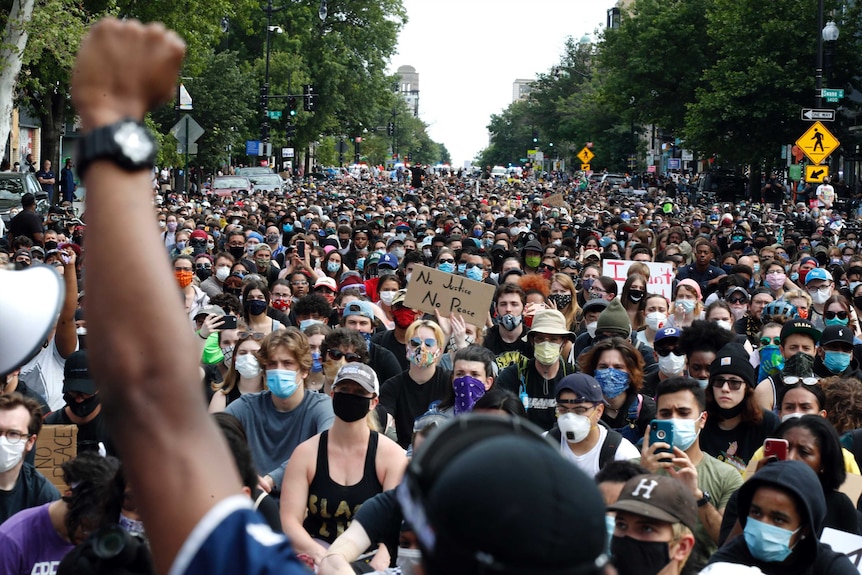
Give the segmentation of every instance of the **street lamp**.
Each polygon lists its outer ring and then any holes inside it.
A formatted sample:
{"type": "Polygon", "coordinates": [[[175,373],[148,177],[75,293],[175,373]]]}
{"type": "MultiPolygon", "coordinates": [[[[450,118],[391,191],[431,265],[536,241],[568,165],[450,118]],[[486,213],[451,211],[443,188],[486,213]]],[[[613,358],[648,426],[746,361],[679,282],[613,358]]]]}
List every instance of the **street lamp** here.
{"type": "Polygon", "coordinates": [[[326,20],[328,13],[327,3],[326,0],[321,0],[318,13],[319,19],[323,22],[326,20]]]}
{"type": "Polygon", "coordinates": [[[280,33],[284,32],[280,26],[273,26],[271,22],[273,14],[282,10],[286,7],[274,8],[272,4],[272,0],[268,0],[267,8],[265,10],[267,17],[266,44],[265,73],[264,85],[261,91],[263,110],[263,116],[261,124],[261,137],[264,142],[269,142],[270,137],[269,132],[268,104],[269,92],[270,43],[270,37],[272,32],[280,33]]]}
{"type": "Polygon", "coordinates": [[[829,43],[831,53],[831,43],[837,40],[839,35],[839,31],[837,26],[834,21],[830,20],[825,27],[823,26],[824,8],[824,0],[819,0],[818,7],[818,28],[820,32],[818,35],[817,54],[816,77],[816,102],[819,109],[823,104],[822,96],[824,48],[824,41],[829,43]]]}

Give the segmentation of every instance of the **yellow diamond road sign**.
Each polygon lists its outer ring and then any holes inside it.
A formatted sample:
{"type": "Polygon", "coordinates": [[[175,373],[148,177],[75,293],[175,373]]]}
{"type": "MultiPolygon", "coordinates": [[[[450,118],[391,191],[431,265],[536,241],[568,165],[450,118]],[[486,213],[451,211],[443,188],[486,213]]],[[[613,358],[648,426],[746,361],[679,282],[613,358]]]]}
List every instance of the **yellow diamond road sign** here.
{"type": "Polygon", "coordinates": [[[813,163],[819,164],[835,151],[841,143],[835,137],[822,123],[818,121],[813,124],[795,143],[813,163]]]}
{"type": "Polygon", "coordinates": [[[591,159],[595,157],[595,154],[591,150],[585,147],[578,153],[577,157],[581,159],[582,163],[586,164],[590,164],[591,159]]]}
{"type": "Polygon", "coordinates": [[[805,168],[805,181],[812,183],[823,183],[824,179],[829,175],[829,165],[807,165],[805,168]]]}

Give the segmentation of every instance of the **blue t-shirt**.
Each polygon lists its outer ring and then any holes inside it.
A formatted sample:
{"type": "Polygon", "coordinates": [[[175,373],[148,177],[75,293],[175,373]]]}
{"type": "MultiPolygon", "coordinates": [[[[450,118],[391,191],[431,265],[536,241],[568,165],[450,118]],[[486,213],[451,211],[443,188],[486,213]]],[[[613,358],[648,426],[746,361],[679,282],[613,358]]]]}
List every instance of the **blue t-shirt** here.
{"type": "Polygon", "coordinates": [[[289,575],[307,575],[311,573],[297,557],[288,538],[283,534],[275,533],[253,509],[251,500],[247,496],[237,495],[221,501],[206,514],[196,526],[185,541],[170,570],[168,575],[214,575],[225,574],[266,575],[270,574],[289,575]]]}

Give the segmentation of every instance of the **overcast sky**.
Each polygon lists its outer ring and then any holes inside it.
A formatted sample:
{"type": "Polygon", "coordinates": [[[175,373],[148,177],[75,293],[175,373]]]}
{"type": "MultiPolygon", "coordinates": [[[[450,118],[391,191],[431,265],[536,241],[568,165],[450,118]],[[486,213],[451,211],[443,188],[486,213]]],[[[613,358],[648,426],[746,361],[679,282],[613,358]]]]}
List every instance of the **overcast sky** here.
{"type": "Polygon", "coordinates": [[[432,140],[445,144],[451,155],[454,165],[461,166],[488,145],[487,127],[491,114],[499,114],[511,103],[514,79],[534,78],[560,61],[567,36],[572,36],[577,42],[585,33],[593,36],[596,29],[605,25],[607,10],[615,5],[615,0],[403,0],[409,19],[399,38],[398,53],[391,60],[391,73],[404,64],[413,66],[419,75],[419,116],[427,125],[432,140]]]}

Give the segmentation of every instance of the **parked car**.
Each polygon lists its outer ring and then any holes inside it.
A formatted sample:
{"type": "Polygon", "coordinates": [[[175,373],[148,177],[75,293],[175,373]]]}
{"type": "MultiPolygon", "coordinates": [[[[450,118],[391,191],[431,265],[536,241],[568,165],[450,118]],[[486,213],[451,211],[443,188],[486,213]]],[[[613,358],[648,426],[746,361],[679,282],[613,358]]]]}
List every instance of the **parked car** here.
{"type": "Polygon", "coordinates": [[[213,181],[208,193],[223,197],[230,197],[239,193],[248,194],[252,192],[254,187],[249,178],[241,176],[216,176],[213,181]]]}
{"type": "Polygon", "coordinates": [[[279,194],[283,192],[284,182],[280,175],[269,173],[271,174],[255,174],[248,176],[254,187],[254,191],[259,191],[265,193],[275,192],[279,194]]]}
{"type": "Polygon", "coordinates": [[[272,168],[259,166],[255,167],[251,167],[238,168],[234,175],[248,177],[255,175],[264,175],[273,174],[272,168]]]}
{"type": "Polygon", "coordinates": [[[47,193],[43,191],[34,174],[29,172],[5,172],[0,174],[0,218],[7,223],[16,214],[22,209],[21,199],[25,193],[31,193],[35,196],[37,203],[37,213],[46,214],[49,207],[47,193]]]}
{"type": "Polygon", "coordinates": [[[625,174],[605,173],[602,178],[600,187],[603,189],[616,189],[622,187],[627,181],[625,174]]]}
{"type": "Polygon", "coordinates": [[[747,178],[729,170],[715,169],[705,172],[698,181],[697,194],[697,201],[706,203],[725,202],[736,204],[746,199],[746,190],[747,178]]]}

